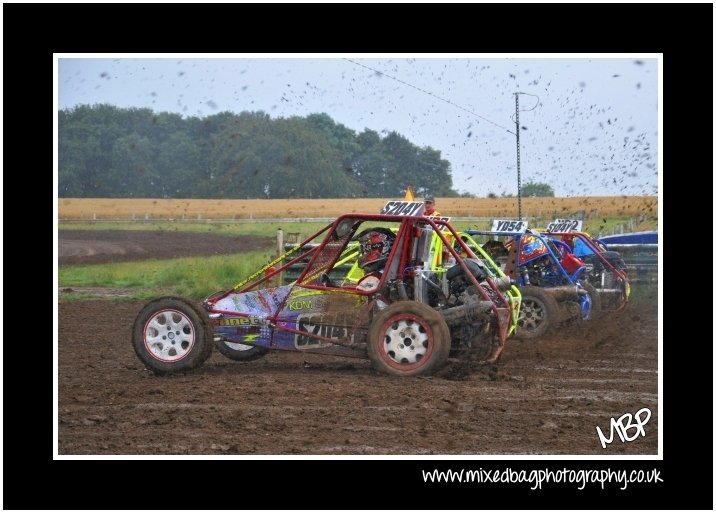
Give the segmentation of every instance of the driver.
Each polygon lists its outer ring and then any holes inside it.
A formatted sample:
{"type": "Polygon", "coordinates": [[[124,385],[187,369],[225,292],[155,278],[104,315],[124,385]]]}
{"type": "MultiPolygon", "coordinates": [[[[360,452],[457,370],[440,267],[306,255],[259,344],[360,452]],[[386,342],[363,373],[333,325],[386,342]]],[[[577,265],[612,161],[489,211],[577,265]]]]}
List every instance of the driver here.
{"type": "Polygon", "coordinates": [[[366,273],[357,284],[356,288],[360,290],[374,290],[378,287],[384,267],[389,255],[395,240],[395,234],[390,230],[386,228],[377,227],[365,230],[358,235],[357,238],[359,245],[359,256],[357,261],[358,266],[366,273]]]}

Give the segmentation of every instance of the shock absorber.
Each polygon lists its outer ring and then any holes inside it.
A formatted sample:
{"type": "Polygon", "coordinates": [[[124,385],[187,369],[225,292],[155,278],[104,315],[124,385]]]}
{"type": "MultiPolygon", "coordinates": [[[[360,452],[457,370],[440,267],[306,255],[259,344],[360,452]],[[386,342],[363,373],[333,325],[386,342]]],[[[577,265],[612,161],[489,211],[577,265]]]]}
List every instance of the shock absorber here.
{"type": "Polygon", "coordinates": [[[523,284],[525,285],[529,285],[531,284],[530,282],[529,273],[527,269],[525,268],[523,268],[521,273],[522,277],[523,284]]]}

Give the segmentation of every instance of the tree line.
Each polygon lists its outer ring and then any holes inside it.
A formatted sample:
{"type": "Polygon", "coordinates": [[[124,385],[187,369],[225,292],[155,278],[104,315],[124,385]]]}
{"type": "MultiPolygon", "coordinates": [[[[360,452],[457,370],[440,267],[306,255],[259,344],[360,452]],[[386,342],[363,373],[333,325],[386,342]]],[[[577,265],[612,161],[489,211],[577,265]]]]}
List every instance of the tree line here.
{"type": "Polygon", "coordinates": [[[146,108],[123,108],[102,104],[80,106],[59,112],[58,140],[59,146],[59,180],[59,197],[215,198],[299,198],[400,197],[410,185],[418,195],[430,194],[447,197],[460,195],[453,189],[450,163],[431,147],[418,147],[394,131],[383,136],[368,128],[358,133],[335,121],[325,113],[296,117],[271,119],[265,112],[223,112],[203,118],[187,117],[168,112],[156,113],[146,108]]]}

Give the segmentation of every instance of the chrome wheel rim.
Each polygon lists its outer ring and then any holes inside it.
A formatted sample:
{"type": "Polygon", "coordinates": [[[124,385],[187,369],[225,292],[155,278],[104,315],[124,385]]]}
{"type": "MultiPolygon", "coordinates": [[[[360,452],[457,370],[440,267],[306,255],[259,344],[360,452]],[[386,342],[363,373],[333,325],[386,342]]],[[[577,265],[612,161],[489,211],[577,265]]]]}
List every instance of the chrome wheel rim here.
{"type": "Polygon", "coordinates": [[[144,345],[149,354],[158,361],[167,362],[177,362],[190,354],[196,342],[196,334],[194,325],[185,314],[177,310],[163,310],[154,314],[147,322],[144,329],[144,345]]]}

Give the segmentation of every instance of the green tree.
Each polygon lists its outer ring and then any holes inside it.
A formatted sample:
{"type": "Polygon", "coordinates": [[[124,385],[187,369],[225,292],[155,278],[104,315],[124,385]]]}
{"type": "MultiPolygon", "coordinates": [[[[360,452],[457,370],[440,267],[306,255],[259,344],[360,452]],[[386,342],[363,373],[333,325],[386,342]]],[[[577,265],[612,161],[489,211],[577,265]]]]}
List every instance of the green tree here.
{"type": "Polygon", "coordinates": [[[352,195],[355,188],[355,181],[342,170],[345,155],[336,146],[332,130],[326,130],[326,125],[320,126],[303,118],[272,119],[243,112],[237,119],[226,124],[212,139],[210,162],[211,173],[206,191],[212,197],[258,197],[275,198],[346,197],[352,195]]]}
{"type": "Polygon", "coordinates": [[[160,179],[156,167],[157,161],[154,157],[155,145],[147,138],[132,132],[132,134],[118,138],[113,145],[112,152],[110,156],[112,161],[112,172],[105,172],[102,184],[102,197],[167,197],[163,191],[166,181],[160,179]]]}
{"type": "Polygon", "coordinates": [[[324,134],[330,145],[341,153],[342,157],[342,164],[345,169],[349,168],[351,158],[356,152],[360,150],[360,146],[356,138],[356,132],[339,123],[337,123],[325,113],[319,114],[310,114],[304,119],[308,126],[324,134]]]}
{"type": "Polygon", "coordinates": [[[430,147],[419,148],[397,132],[391,132],[382,140],[378,133],[372,130],[367,129],[356,137],[361,150],[353,156],[350,168],[359,185],[360,196],[382,197],[401,196],[408,186],[412,186],[415,192],[420,195],[431,193],[436,195],[451,196],[457,195],[456,191],[452,190],[452,180],[449,162],[441,158],[440,152],[430,147]]]}
{"type": "Polygon", "coordinates": [[[112,180],[113,169],[111,155],[114,142],[127,132],[118,122],[118,109],[108,105],[80,106],[70,111],[61,112],[58,117],[59,147],[58,168],[59,166],[58,183],[60,196],[97,197],[108,197],[108,187],[112,180]]]}
{"type": "Polygon", "coordinates": [[[521,197],[554,197],[554,192],[551,186],[545,183],[529,182],[522,185],[521,190],[521,197]]]}
{"type": "Polygon", "coordinates": [[[458,196],[452,188],[450,163],[442,158],[440,152],[430,147],[418,147],[394,130],[382,138],[376,131],[367,128],[359,134],[321,113],[298,117],[272,119],[263,111],[234,113],[226,111],[201,118],[135,108],[122,109],[109,105],[90,105],[59,111],[59,193],[61,197],[260,198],[362,197],[399,196],[411,185],[418,194],[458,196]]]}
{"type": "Polygon", "coordinates": [[[204,164],[201,148],[197,141],[189,135],[184,126],[184,130],[172,133],[156,145],[157,171],[160,181],[159,188],[161,196],[165,198],[187,198],[196,197],[195,187],[201,183],[204,164]]]}

